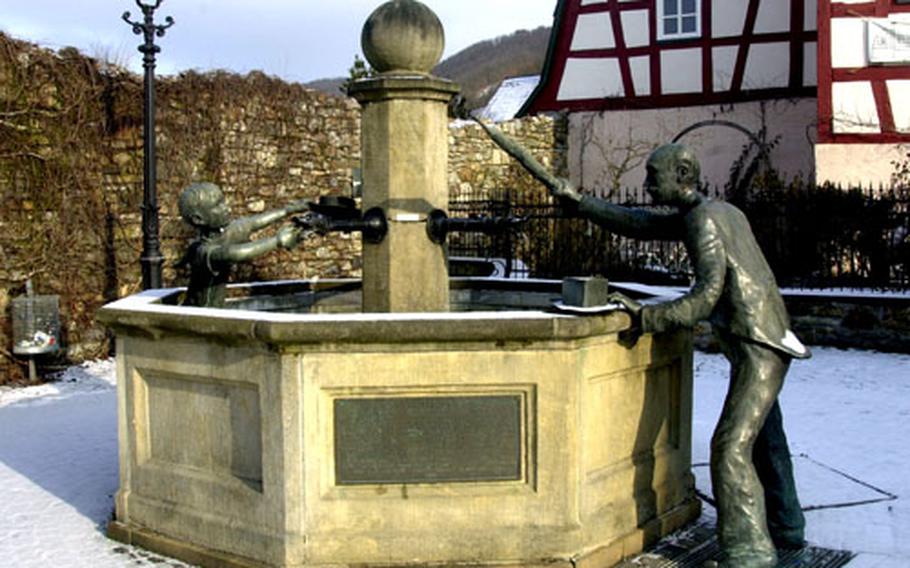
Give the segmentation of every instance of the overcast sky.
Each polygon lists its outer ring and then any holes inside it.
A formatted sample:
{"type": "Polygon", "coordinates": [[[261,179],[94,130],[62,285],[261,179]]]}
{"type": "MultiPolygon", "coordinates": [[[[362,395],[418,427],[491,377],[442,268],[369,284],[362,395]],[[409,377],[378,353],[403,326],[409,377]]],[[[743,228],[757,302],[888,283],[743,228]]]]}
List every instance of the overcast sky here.
{"type": "MultiPolygon", "coordinates": [[[[346,75],[355,55],[360,53],[360,32],[363,22],[383,0],[164,0],[156,13],[156,22],[163,23],[165,16],[172,16],[177,22],[164,37],[156,40],[163,49],[158,58],[158,74],[169,74],[186,69],[206,70],[219,68],[242,72],[258,69],[293,81],[308,81],[320,78],[346,75]]],[[[0,29],[13,37],[29,40],[51,48],[73,46],[90,55],[103,56],[141,72],[141,56],[135,49],[141,41],[119,17],[128,10],[135,20],[141,18],[141,11],[133,0],[0,0],[0,29]]],[[[517,31],[551,24],[557,0],[421,0],[438,14],[446,32],[445,58],[476,42],[517,31]]],[[[155,0],[142,0],[151,5],[155,0]]]]}

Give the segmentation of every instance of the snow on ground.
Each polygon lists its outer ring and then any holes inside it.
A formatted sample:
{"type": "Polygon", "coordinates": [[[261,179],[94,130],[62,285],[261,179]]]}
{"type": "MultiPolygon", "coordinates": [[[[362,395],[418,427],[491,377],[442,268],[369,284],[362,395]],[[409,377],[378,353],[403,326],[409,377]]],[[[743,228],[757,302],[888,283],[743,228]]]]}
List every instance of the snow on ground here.
{"type": "Polygon", "coordinates": [[[74,396],[103,392],[109,392],[116,388],[116,380],[114,366],[114,361],[110,359],[90,362],[67,369],[57,380],[37,386],[26,388],[20,388],[0,386],[0,408],[24,401],[31,401],[35,404],[45,404],[74,396]]]}
{"type": "MultiPolygon", "coordinates": [[[[819,546],[860,552],[847,568],[894,568],[910,566],[910,442],[910,356],[815,347],[813,359],[794,362],[780,399],[795,461],[796,474],[808,520],[808,540],[819,546]]],[[[23,389],[0,388],[0,565],[23,568],[45,566],[106,568],[142,566],[185,566],[180,563],[105,539],[103,530],[112,513],[113,497],[118,485],[114,362],[100,361],[69,369],[57,382],[23,389]]],[[[710,494],[707,470],[709,440],[726,392],[728,367],[722,356],[697,353],[693,453],[699,491],[710,494]]],[[[707,504],[705,514],[713,517],[713,510],[707,504]]]]}
{"type": "MultiPolygon", "coordinates": [[[[106,539],[103,529],[112,514],[113,496],[118,486],[116,403],[113,361],[105,360],[71,368],[56,382],[28,388],[0,388],[0,538],[0,567],[112,567],[152,565],[153,555],[106,539]]],[[[169,560],[161,566],[184,566],[169,560]]]]}

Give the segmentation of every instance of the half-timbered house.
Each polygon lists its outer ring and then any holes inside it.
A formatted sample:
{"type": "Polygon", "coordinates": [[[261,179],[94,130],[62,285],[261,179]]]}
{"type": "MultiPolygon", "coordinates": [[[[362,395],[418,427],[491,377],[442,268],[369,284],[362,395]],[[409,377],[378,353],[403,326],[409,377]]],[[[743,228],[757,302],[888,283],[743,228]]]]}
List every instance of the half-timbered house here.
{"type": "Polygon", "coordinates": [[[772,163],[785,176],[813,174],[816,121],[817,47],[816,0],[559,0],[543,79],[522,111],[526,113],[563,110],[570,111],[570,170],[577,183],[603,192],[618,185],[638,185],[643,179],[643,159],[655,144],[673,139],[690,127],[702,124],[681,139],[693,147],[702,159],[706,182],[722,186],[729,178],[730,166],[743,153],[752,135],[773,144],[772,163]]]}
{"type": "Polygon", "coordinates": [[[905,159],[910,148],[910,0],[819,0],[818,143],[816,147],[816,165],[819,178],[850,182],[887,181],[894,162],[905,159]]]}

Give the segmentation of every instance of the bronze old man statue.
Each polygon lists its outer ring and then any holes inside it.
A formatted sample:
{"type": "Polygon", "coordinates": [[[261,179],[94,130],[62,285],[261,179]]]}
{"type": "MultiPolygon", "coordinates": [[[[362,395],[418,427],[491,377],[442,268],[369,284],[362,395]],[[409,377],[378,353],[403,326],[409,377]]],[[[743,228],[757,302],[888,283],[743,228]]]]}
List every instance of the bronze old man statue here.
{"type": "Polygon", "coordinates": [[[809,352],[789,329],[789,318],[773,275],[742,212],[731,204],[710,200],[697,191],[700,175],[700,164],[688,148],[673,144],[659,147],[648,158],[645,188],[656,204],[669,206],[668,213],[623,207],[580,193],[569,181],[550,175],[528,152],[493,127],[484,126],[497,143],[516,158],[559,199],[577,208],[578,213],[611,231],[637,239],[683,240],[695,272],[694,284],[688,293],[672,301],[645,306],[618,293],[611,297],[629,311],[640,332],[656,332],[695,325],[699,320],[708,320],[731,366],[730,386],[711,444],[711,472],[713,491],[717,503],[719,540],[725,556],[720,565],[726,568],[763,568],[777,565],[776,548],[804,547],[804,520],[795,487],[791,461],[777,398],[792,358],[809,358],[809,352]]]}

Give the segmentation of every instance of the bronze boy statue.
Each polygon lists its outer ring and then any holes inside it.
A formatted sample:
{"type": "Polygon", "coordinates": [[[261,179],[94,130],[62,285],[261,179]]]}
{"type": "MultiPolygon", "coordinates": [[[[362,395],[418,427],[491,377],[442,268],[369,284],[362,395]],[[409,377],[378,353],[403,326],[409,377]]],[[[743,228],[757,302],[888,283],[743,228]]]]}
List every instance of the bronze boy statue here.
{"type": "Polygon", "coordinates": [[[190,280],[183,305],[206,307],[223,307],[225,299],[226,285],[232,264],[250,260],[279,248],[291,249],[301,240],[303,231],[292,226],[281,227],[275,236],[256,240],[250,240],[252,233],[281,221],[289,215],[307,210],[308,206],[304,201],[295,202],[282,209],[277,209],[241,218],[231,221],[223,193],[217,185],[210,183],[194,183],[184,190],[179,199],[179,209],[183,220],[198,230],[197,238],[192,242],[178,266],[188,266],[190,270],[190,280]]]}
{"type": "Polygon", "coordinates": [[[656,204],[670,206],[670,212],[660,213],[620,206],[578,192],[568,180],[553,177],[524,149],[493,127],[483,125],[498,145],[515,157],[562,202],[576,208],[579,214],[618,234],[642,239],[683,240],[696,273],[691,291],[676,300],[646,306],[618,293],[610,297],[631,313],[635,327],[646,333],[693,326],[697,321],[708,319],[731,367],[730,387],[711,444],[711,471],[713,491],[717,503],[719,540],[725,556],[720,565],[726,568],[763,568],[777,566],[777,548],[804,547],[804,519],[794,484],[792,466],[777,398],[792,358],[806,358],[811,355],[790,330],[788,316],[773,275],[742,212],[728,203],[709,200],[696,190],[700,177],[700,164],[688,149],[679,145],[664,145],[655,150],[648,159],[645,188],[656,204]]]}

